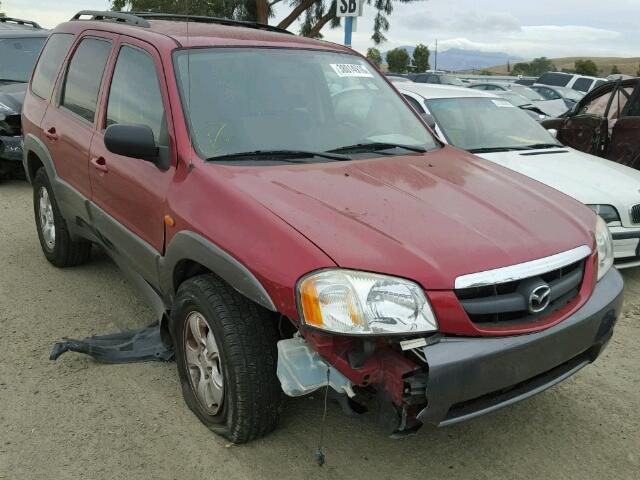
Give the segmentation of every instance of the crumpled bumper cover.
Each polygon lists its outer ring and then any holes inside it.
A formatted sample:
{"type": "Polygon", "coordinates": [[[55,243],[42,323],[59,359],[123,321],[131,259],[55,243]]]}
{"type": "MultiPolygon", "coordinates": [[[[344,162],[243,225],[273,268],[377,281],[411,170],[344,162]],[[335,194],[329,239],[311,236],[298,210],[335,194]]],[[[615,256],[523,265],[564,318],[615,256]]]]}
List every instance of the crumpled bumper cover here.
{"type": "Polygon", "coordinates": [[[22,162],[23,149],[22,140],[22,136],[4,136],[0,135],[0,160],[6,160],[13,161],[22,162]]]}
{"type": "Polygon", "coordinates": [[[443,426],[467,420],[496,410],[534,395],[567,378],[580,369],[595,360],[612,335],[614,325],[620,313],[623,300],[623,281],[619,272],[612,268],[597,284],[591,297],[583,307],[573,315],[551,328],[531,334],[494,338],[446,337],[436,344],[424,347],[423,351],[429,366],[429,374],[427,386],[427,405],[417,416],[422,423],[443,426]]]}

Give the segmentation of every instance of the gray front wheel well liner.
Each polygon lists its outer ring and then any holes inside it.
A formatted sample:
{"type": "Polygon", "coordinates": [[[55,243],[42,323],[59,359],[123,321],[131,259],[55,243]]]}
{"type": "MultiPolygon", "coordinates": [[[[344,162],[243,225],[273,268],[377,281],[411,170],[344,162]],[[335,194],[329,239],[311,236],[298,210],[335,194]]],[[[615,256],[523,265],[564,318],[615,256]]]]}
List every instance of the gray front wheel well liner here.
{"type": "Polygon", "coordinates": [[[223,280],[248,299],[269,310],[273,311],[277,310],[270,296],[260,282],[247,267],[225,251],[199,234],[189,231],[181,231],[174,236],[167,248],[166,254],[161,260],[161,277],[162,289],[174,296],[184,275],[181,271],[181,267],[187,262],[193,265],[199,265],[216,275],[223,280]]]}

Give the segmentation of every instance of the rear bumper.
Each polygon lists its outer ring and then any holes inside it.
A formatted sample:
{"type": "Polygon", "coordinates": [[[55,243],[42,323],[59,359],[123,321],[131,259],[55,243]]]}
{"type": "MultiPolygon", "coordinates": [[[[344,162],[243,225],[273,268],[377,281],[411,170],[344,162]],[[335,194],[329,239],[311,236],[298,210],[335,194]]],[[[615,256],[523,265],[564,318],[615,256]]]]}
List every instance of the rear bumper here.
{"type": "Polygon", "coordinates": [[[598,283],[590,299],[578,312],[554,326],[543,331],[525,335],[493,338],[445,337],[441,342],[423,348],[429,367],[429,376],[427,386],[427,406],[417,415],[420,422],[443,426],[467,420],[499,409],[534,395],[567,378],[586,365],[596,359],[612,335],[614,325],[620,313],[623,299],[623,279],[613,267],[598,283]]]}

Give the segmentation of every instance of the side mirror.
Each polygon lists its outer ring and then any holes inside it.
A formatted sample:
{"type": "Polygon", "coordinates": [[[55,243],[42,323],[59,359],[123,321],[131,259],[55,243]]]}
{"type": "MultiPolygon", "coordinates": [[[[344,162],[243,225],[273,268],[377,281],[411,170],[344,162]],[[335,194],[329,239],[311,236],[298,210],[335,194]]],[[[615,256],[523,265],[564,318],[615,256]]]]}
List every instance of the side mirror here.
{"type": "Polygon", "coordinates": [[[436,127],[436,123],[434,118],[431,114],[427,113],[421,113],[420,115],[427,124],[434,131],[436,127]]]}
{"type": "Polygon", "coordinates": [[[558,134],[558,130],[554,128],[547,129],[547,131],[555,138],[557,138],[558,134]]]}
{"type": "Polygon", "coordinates": [[[153,131],[148,126],[140,125],[133,125],[115,124],[110,126],[105,130],[104,139],[105,146],[109,152],[128,157],[140,159],[154,163],[157,163],[159,159],[159,148],[156,146],[153,131]]]}

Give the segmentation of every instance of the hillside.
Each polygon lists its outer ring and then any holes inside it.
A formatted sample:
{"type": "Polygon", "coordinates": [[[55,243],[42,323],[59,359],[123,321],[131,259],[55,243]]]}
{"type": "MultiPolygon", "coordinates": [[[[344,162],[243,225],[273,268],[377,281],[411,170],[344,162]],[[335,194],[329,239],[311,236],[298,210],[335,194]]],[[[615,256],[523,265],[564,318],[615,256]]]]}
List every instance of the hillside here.
{"type": "MultiPolygon", "coordinates": [[[[556,58],[551,60],[560,72],[563,68],[573,69],[576,60],[580,60],[589,59],[594,61],[598,67],[601,76],[605,77],[610,74],[611,69],[613,65],[617,65],[618,69],[624,74],[635,76],[640,64],[640,57],[622,58],[624,57],[566,57],[562,58],[556,58]]],[[[507,69],[506,65],[500,65],[486,69],[493,73],[500,74],[507,74],[507,69]]]]}
{"type": "MultiPolygon", "coordinates": [[[[512,64],[523,60],[518,57],[509,57],[507,54],[499,52],[487,52],[452,48],[452,49],[438,51],[437,68],[441,70],[454,71],[458,71],[476,69],[482,69],[496,64],[509,58],[512,64]]],[[[410,57],[412,57],[415,46],[402,46],[408,53],[410,57]]],[[[431,68],[435,67],[434,51],[430,51],[430,56],[429,60],[431,68]]],[[[386,60],[386,52],[382,52],[382,59],[386,60]]]]}

